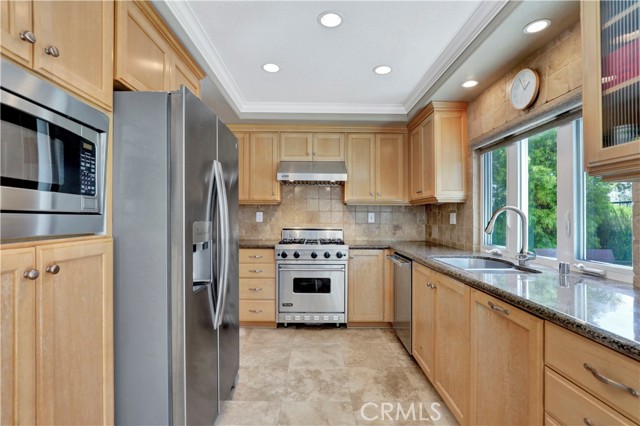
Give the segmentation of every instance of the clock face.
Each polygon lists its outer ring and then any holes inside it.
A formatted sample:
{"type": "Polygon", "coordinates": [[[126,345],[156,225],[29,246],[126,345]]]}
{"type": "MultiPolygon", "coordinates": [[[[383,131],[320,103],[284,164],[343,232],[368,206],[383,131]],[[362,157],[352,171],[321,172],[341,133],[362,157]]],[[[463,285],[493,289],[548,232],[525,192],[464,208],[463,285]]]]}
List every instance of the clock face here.
{"type": "Polygon", "coordinates": [[[539,78],[537,73],[530,69],[523,69],[517,74],[512,83],[511,88],[511,102],[515,108],[522,110],[530,106],[536,98],[539,88],[539,78]]]}

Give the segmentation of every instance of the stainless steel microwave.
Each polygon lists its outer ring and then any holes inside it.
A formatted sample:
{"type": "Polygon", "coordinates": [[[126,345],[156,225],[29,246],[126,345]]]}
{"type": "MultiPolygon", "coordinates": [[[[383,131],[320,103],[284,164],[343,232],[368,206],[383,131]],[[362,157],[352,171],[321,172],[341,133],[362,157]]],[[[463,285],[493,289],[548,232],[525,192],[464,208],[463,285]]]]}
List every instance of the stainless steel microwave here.
{"type": "Polygon", "coordinates": [[[3,241],[25,238],[103,233],[105,228],[104,209],[107,140],[109,119],[106,115],[48,83],[12,64],[2,60],[0,74],[1,97],[0,130],[0,237],[3,241]]]}

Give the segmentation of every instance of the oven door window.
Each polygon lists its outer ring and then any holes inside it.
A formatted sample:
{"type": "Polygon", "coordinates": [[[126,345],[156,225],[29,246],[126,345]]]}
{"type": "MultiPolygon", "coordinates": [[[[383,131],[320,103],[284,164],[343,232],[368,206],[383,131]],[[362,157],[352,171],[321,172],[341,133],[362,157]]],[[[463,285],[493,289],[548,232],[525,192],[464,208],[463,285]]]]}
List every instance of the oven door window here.
{"type": "Polygon", "coordinates": [[[31,115],[8,105],[2,104],[1,111],[0,140],[0,186],[87,196],[96,196],[96,144],[64,128],[31,115]]]}
{"type": "Polygon", "coordinates": [[[327,294],[331,293],[331,278],[293,278],[293,292],[300,294],[327,294]]]}

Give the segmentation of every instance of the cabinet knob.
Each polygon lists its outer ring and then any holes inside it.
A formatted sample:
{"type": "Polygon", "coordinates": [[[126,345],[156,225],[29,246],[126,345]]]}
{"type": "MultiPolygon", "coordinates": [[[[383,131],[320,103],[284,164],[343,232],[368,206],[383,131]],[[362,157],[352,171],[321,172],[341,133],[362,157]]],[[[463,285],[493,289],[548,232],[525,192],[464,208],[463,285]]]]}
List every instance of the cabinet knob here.
{"type": "Polygon", "coordinates": [[[33,270],[26,271],[23,273],[23,277],[28,279],[31,280],[36,280],[39,276],[39,271],[36,269],[31,269],[33,270]]]}
{"type": "Polygon", "coordinates": [[[21,39],[30,43],[33,44],[36,42],[36,38],[34,33],[30,31],[21,31],[19,35],[21,39]]]}
{"type": "Polygon", "coordinates": [[[370,192],[371,197],[375,196],[374,195],[374,193],[372,192],[370,192]]]}
{"type": "Polygon", "coordinates": [[[311,153],[309,152],[307,152],[306,156],[309,157],[311,156],[311,153]]]}
{"type": "Polygon", "coordinates": [[[380,191],[379,193],[378,191],[377,196],[381,196],[382,195],[380,191]]]}
{"type": "Polygon", "coordinates": [[[586,416],[583,420],[584,424],[588,426],[593,426],[593,422],[588,418],[586,416]]]}
{"type": "Polygon", "coordinates": [[[272,196],[275,196],[277,194],[274,192],[272,192],[272,196]]]}
{"type": "Polygon", "coordinates": [[[314,157],[317,156],[316,152],[313,152],[313,155],[314,157]]]}
{"type": "Polygon", "coordinates": [[[46,272],[54,275],[58,274],[60,271],[60,266],[56,264],[51,265],[46,267],[46,272]]]}
{"type": "Polygon", "coordinates": [[[60,55],[60,53],[56,46],[50,45],[52,46],[48,46],[44,49],[46,54],[51,56],[54,57],[59,57],[60,55]]]}

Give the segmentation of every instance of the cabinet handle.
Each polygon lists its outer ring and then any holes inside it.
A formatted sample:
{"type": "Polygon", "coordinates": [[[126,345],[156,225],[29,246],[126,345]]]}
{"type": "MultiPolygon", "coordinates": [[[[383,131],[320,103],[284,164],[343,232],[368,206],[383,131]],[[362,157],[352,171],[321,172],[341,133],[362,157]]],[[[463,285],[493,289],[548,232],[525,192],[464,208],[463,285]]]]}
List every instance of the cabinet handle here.
{"type": "Polygon", "coordinates": [[[54,57],[59,57],[60,55],[60,53],[56,46],[50,45],[52,46],[49,46],[44,49],[46,54],[51,56],[54,57]]]}
{"type": "Polygon", "coordinates": [[[256,292],[261,291],[264,289],[262,288],[248,288],[248,290],[256,292]]]}
{"type": "Polygon", "coordinates": [[[584,422],[586,426],[593,426],[593,422],[588,418],[586,416],[583,420],[583,422],[584,422]]]}
{"type": "Polygon", "coordinates": [[[61,268],[60,267],[60,266],[56,264],[52,264],[54,265],[47,266],[45,270],[48,273],[55,275],[59,273],[61,268]]]}
{"type": "Polygon", "coordinates": [[[250,309],[249,312],[256,313],[261,313],[262,311],[262,309],[250,309]]]}
{"type": "Polygon", "coordinates": [[[19,35],[21,39],[28,42],[32,44],[36,43],[36,38],[34,33],[30,31],[21,31],[19,35]]]}
{"type": "Polygon", "coordinates": [[[23,274],[23,277],[28,279],[31,280],[36,280],[39,276],[39,272],[37,269],[33,269],[29,271],[25,271],[23,274]]]}
{"type": "Polygon", "coordinates": [[[496,305],[490,301],[488,301],[488,304],[493,310],[504,313],[504,314],[508,315],[510,314],[509,310],[496,305]]]}
{"type": "Polygon", "coordinates": [[[253,270],[249,270],[249,272],[256,273],[261,273],[264,271],[261,269],[251,269],[253,270]]]}
{"type": "Polygon", "coordinates": [[[640,397],[640,393],[637,390],[622,383],[617,382],[604,376],[598,372],[598,370],[587,363],[583,363],[584,368],[591,372],[592,375],[598,380],[606,384],[624,391],[628,392],[635,397],[640,397]]]}
{"type": "Polygon", "coordinates": [[[415,192],[417,193],[415,194],[420,194],[424,191],[421,190],[419,190],[415,192]]]}
{"type": "Polygon", "coordinates": [[[259,259],[263,257],[262,255],[250,255],[249,258],[255,259],[259,259]]]}

